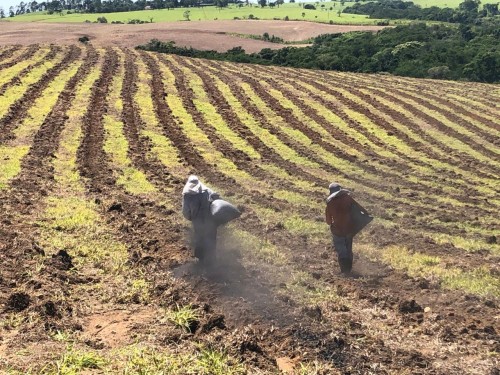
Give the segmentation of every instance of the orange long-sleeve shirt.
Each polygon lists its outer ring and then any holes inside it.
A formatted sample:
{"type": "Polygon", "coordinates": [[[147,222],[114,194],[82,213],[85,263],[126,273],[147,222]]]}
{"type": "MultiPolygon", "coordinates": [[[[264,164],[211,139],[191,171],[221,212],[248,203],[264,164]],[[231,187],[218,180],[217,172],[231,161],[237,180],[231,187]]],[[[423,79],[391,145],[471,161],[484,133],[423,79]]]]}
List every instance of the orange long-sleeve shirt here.
{"type": "Polygon", "coordinates": [[[350,236],[354,232],[355,224],[351,215],[351,207],[354,201],[354,199],[348,194],[344,194],[334,198],[328,202],[325,211],[326,223],[330,226],[332,233],[338,236],[350,236]]]}

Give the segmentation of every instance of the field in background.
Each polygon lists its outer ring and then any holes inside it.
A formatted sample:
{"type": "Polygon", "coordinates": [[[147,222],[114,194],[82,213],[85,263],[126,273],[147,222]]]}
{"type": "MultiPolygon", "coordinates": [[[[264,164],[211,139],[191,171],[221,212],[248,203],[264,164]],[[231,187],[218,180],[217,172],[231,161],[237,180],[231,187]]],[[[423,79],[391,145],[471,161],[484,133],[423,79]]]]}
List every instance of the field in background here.
{"type": "Polygon", "coordinates": [[[427,374],[494,373],[499,353],[500,246],[498,242],[500,113],[498,85],[410,79],[398,77],[315,71],[204,61],[117,48],[30,45],[0,47],[0,265],[0,371],[11,374],[48,373],[108,370],[113,373],[272,374],[286,361],[300,374],[370,373],[427,374]],[[220,266],[204,274],[193,263],[186,244],[187,224],[180,213],[181,191],[187,175],[197,173],[201,179],[243,210],[242,218],[221,233],[220,266]],[[340,276],[323,216],[328,183],[339,181],[377,218],[355,242],[355,261],[353,277],[340,276]]]}
{"type": "Polygon", "coordinates": [[[343,9],[348,3],[342,7],[339,2],[324,2],[317,6],[317,10],[311,10],[303,9],[299,3],[292,4],[288,3],[272,9],[268,7],[262,8],[256,5],[249,7],[245,6],[240,8],[233,5],[219,9],[212,6],[200,8],[179,8],[168,10],[150,10],[114,13],[82,14],[49,15],[45,13],[41,14],[28,14],[4,20],[26,22],[75,22],[96,21],[98,17],[105,17],[109,23],[113,21],[121,21],[126,23],[128,20],[137,19],[148,22],[152,19],[154,23],[165,22],[187,21],[183,15],[185,11],[190,11],[190,20],[195,21],[232,20],[236,17],[243,19],[249,19],[250,14],[258,18],[267,20],[275,18],[282,20],[287,16],[292,20],[302,20],[328,23],[331,19],[336,24],[364,24],[375,25],[379,20],[369,19],[364,15],[337,14],[338,10],[343,9]],[[333,6],[333,11],[327,10],[333,6]],[[324,4],[324,11],[320,6],[324,4]]]}

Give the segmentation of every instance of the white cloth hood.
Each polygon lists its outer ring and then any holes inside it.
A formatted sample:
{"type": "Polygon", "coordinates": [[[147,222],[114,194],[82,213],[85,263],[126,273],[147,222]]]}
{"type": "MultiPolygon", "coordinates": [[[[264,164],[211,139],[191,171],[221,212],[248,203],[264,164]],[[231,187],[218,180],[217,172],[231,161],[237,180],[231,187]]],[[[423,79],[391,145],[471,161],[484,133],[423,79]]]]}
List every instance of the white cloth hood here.
{"type": "Polygon", "coordinates": [[[199,181],[198,177],[194,175],[190,175],[183,189],[183,195],[186,194],[197,194],[207,189],[205,185],[204,185],[199,181]]]}

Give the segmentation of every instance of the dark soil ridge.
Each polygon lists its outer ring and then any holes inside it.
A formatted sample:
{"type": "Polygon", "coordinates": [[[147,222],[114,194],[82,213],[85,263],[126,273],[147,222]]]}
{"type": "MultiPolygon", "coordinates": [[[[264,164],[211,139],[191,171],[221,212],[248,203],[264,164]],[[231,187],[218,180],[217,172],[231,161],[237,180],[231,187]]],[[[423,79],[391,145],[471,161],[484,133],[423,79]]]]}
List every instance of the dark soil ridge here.
{"type": "Polygon", "coordinates": [[[27,48],[25,52],[18,56],[13,60],[5,63],[0,63],[0,70],[5,69],[6,69],[15,65],[21,61],[23,61],[29,59],[40,49],[39,45],[32,45],[27,48]]]}
{"type": "Polygon", "coordinates": [[[46,72],[37,82],[30,86],[23,96],[16,101],[9,109],[9,112],[4,117],[0,119],[0,145],[14,138],[13,130],[15,129],[21,119],[25,117],[30,107],[29,104],[40,97],[43,92],[58,74],[70,64],[76,60],[81,52],[80,48],[76,46],[72,46],[67,49],[66,55],[61,61],[46,72]],[[76,51],[80,51],[77,55],[76,51]]]}
{"type": "MultiPolygon", "coordinates": [[[[395,84],[397,79],[398,85],[405,87],[413,87],[418,90],[423,86],[426,90],[430,86],[435,87],[439,92],[456,94],[468,98],[472,97],[474,102],[480,103],[488,107],[499,98],[490,93],[491,84],[473,82],[460,83],[455,81],[449,81],[425,79],[411,79],[399,76],[391,76],[391,78],[381,75],[377,75],[377,81],[384,83],[390,83],[395,84]]],[[[368,79],[372,76],[368,74],[356,74],[355,79],[368,79]]],[[[328,75],[339,75],[329,71],[328,75]]],[[[354,75],[349,75],[351,80],[354,75]]]]}
{"type": "Polygon", "coordinates": [[[40,60],[31,64],[20,72],[11,80],[0,86],[0,96],[4,94],[7,89],[19,83],[21,78],[25,76],[31,72],[31,70],[35,69],[46,62],[54,59],[58,53],[62,51],[62,47],[51,45],[48,53],[42,56],[40,60]]]}
{"type": "MultiPolygon", "coordinates": [[[[411,100],[431,110],[443,115],[479,137],[483,137],[487,139],[493,138],[491,134],[482,132],[471,124],[461,118],[451,111],[444,107],[438,107],[427,101],[412,95],[408,92],[392,88],[393,92],[398,95],[409,100],[411,100]]],[[[432,117],[435,121],[432,123],[436,125],[437,129],[461,141],[480,153],[484,156],[496,160],[499,156],[498,154],[489,149],[450,126],[445,124],[439,119],[432,117]]],[[[489,168],[496,168],[496,170],[493,169],[494,173],[499,173],[499,168],[492,165],[489,168]]],[[[496,142],[498,142],[498,137],[495,138],[496,142]]],[[[494,142],[492,146],[496,145],[494,142]]],[[[426,115],[430,117],[432,115],[426,115]]]]}
{"type": "MultiPolygon", "coordinates": [[[[458,159],[460,168],[467,170],[474,171],[480,177],[491,179],[496,178],[495,171],[491,171],[496,167],[490,166],[486,166],[476,159],[472,156],[466,153],[449,147],[444,144],[439,145],[437,138],[433,143],[443,151],[448,153],[452,157],[458,159]]],[[[379,89],[367,88],[372,93],[376,96],[382,97],[402,107],[417,118],[425,121],[433,127],[434,118],[416,108],[410,104],[400,99],[396,96],[383,91],[379,89]]]]}
{"type": "Polygon", "coordinates": [[[146,162],[146,155],[151,146],[145,138],[140,136],[140,129],[144,128],[144,124],[139,114],[139,110],[134,100],[138,88],[137,84],[138,70],[135,61],[138,57],[134,54],[126,53],[124,65],[125,73],[121,95],[123,102],[123,107],[121,117],[124,127],[124,134],[129,144],[128,155],[135,167],[145,172],[148,178],[162,193],[166,193],[164,187],[165,185],[170,186],[174,184],[180,185],[182,181],[177,180],[163,164],[156,158],[149,154],[146,162]]]}
{"type": "MultiPolygon", "coordinates": [[[[452,102],[452,100],[424,91],[419,91],[411,88],[411,92],[427,98],[431,101],[436,102],[442,105],[446,108],[448,108],[447,112],[453,114],[457,113],[468,117],[492,128],[493,130],[500,131],[500,125],[497,123],[479,114],[470,111],[457,104],[452,102]]],[[[492,132],[488,132],[474,124],[469,124],[477,130],[478,135],[487,139],[493,139],[492,144],[498,146],[500,141],[500,137],[492,132]]],[[[466,121],[462,117],[454,115],[465,123],[464,127],[468,125],[466,121]]],[[[435,107],[439,110],[441,107],[435,107]]],[[[408,87],[406,92],[409,92],[408,87]]]]}
{"type": "MultiPolygon", "coordinates": [[[[260,154],[263,161],[272,161],[274,165],[286,166],[285,170],[291,173],[305,176],[307,180],[311,180],[312,175],[304,171],[292,163],[284,159],[257,137],[251,131],[238,117],[227,102],[218,88],[199,70],[192,66],[188,66],[194,72],[202,79],[205,90],[211,103],[224,120],[228,127],[250,144],[254,150],[260,154]]],[[[196,122],[209,138],[217,149],[226,156],[231,154],[233,162],[241,169],[245,171],[251,175],[268,182],[278,189],[280,185],[279,182],[275,180],[274,176],[266,171],[259,168],[251,167],[252,163],[245,154],[235,149],[226,141],[217,136],[217,129],[206,123],[200,113],[193,104],[193,94],[186,84],[184,75],[181,70],[176,67],[167,60],[163,60],[164,64],[179,77],[179,82],[183,82],[178,87],[180,95],[183,97],[183,101],[190,114],[196,118],[196,122]]],[[[175,60],[182,66],[186,66],[179,61],[175,60]]]]}
{"type": "MultiPolygon", "coordinates": [[[[325,145],[320,136],[312,130],[302,124],[291,114],[285,109],[283,108],[278,114],[290,124],[299,124],[295,129],[300,131],[308,137],[309,139],[323,147],[326,151],[335,152],[331,144],[325,145]]],[[[331,126],[328,130],[328,122],[303,103],[297,105],[310,117],[327,131],[331,132],[331,126]]],[[[353,163],[356,165],[370,172],[376,172],[386,177],[396,177],[400,179],[402,175],[392,174],[385,171],[377,170],[377,168],[373,166],[367,165],[364,163],[353,163]]],[[[274,101],[275,105],[279,106],[279,103],[262,89],[256,82],[251,82],[252,85],[256,91],[265,96],[263,99],[269,102],[274,101]]],[[[356,140],[352,140],[353,144],[360,146],[355,148],[361,152],[367,152],[356,140]]],[[[418,187],[418,186],[410,183],[405,187],[412,188],[418,187]]],[[[277,87],[270,81],[268,82],[275,87],[277,87]]],[[[366,184],[369,182],[365,181],[362,183],[366,184]]],[[[352,143],[347,145],[351,147],[352,143]]],[[[334,137],[338,137],[336,133],[334,137]]],[[[346,160],[351,162],[351,160],[347,159],[346,160]]],[[[375,187],[377,186],[370,182],[375,187]]],[[[351,139],[348,136],[347,139],[351,139]]]]}
{"type": "Polygon", "coordinates": [[[21,45],[14,45],[8,47],[3,51],[0,54],[0,62],[9,58],[17,51],[24,47],[21,45]]]}
{"type": "MultiPolygon", "coordinates": [[[[469,123],[455,114],[457,112],[473,118],[481,122],[487,123],[500,130],[500,126],[490,120],[483,117],[479,114],[471,112],[459,105],[453,103],[453,99],[446,98],[443,96],[437,96],[436,91],[437,81],[433,80],[430,82],[420,83],[410,82],[404,86],[404,93],[410,92],[415,100],[424,101],[420,103],[428,103],[434,107],[432,109],[440,113],[449,113],[461,126],[482,137],[491,136],[499,138],[492,133],[487,132],[473,124],[469,123]],[[430,103],[437,102],[443,105],[443,109],[430,103]]],[[[350,82],[357,82],[357,86],[361,82],[365,82],[372,87],[374,81],[373,78],[366,78],[360,75],[353,79],[351,78],[350,82]]],[[[377,80],[381,87],[386,87],[395,88],[393,83],[383,80],[377,80]]],[[[483,97],[488,94],[484,90],[476,92],[475,96],[483,97]]],[[[468,91],[461,90],[457,93],[464,96],[468,91]]],[[[311,71],[307,73],[319,77],[317,73],[311,71]]],[[[467,82],[467,90],[471,87],[472,82],[467,82]]],[[[489,106],[492,106],[490,101],[489,106]]],[[[303,70],[301,73],[305,73],[303,70]]]]}

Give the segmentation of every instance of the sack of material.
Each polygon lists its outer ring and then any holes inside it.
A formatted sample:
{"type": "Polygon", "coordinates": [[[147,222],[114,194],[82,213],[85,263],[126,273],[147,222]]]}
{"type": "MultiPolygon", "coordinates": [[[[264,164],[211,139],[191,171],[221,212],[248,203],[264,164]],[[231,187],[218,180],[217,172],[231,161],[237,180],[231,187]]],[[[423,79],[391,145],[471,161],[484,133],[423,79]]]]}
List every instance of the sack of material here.
{"type": "Polygon", "coordinates": [[[210,208],[212,216],[217,225],[223,225],[239,217],[241,213],[235,206],[230,203],[226,201],[221,199],[217,199],[211,203],[210,208]]]}
{"type": "Polygon", "coordinates": [[[373,220],[373,216],[371,216],[363,211],[364,210],[360,207],[358,203],[354,201],[351,206],[351,216],[353,221],[355,225],[353,236],[360,232],[361,230],[373,220]]]}

